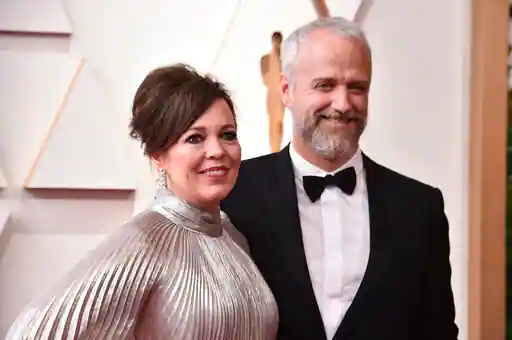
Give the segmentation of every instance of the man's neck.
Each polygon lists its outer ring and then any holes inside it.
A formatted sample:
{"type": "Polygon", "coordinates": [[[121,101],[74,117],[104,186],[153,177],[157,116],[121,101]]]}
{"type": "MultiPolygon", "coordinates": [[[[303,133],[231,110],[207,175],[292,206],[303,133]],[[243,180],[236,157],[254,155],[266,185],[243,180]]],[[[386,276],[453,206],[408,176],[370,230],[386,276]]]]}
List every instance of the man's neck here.
{"type": "Polygon", "coordinates": [[[297,154],[310,163],[323,170],[327,172],[331,172],[339,168],[349,161],[353,157],[357,150],[357,148],[350,152],[336,155],[336,157],[330,158],[317,154],[311,146],[305,144],[301,141],[297,139],[293,139],[291,145],[294,149],[297,154]]]}

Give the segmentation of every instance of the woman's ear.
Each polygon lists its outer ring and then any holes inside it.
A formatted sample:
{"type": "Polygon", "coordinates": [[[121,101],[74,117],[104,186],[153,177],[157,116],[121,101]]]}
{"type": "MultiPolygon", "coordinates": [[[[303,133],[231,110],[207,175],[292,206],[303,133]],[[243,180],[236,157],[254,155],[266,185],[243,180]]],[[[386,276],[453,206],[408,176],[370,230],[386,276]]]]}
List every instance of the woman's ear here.
{"type": "Polygon", "coordinates": [[[151,160],[157,168],[162,168],[163,166],[163,157],[161,153],[154,153],[150,155],[150,158],[151,160]]]}

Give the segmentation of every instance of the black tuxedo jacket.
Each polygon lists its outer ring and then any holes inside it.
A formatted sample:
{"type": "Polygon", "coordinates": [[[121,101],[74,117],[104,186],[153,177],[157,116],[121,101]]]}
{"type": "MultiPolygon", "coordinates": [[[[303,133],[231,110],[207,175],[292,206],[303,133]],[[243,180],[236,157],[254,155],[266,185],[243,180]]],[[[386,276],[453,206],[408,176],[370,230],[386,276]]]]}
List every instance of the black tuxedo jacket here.
{"type": "MultiPolygon", "coordinates": [[[[370,256],[364,277],[356,296],[334,336],[334,340],[457,340],[458,329],[454,321],[455,314],[451,282],[450,251],[447,221],[441,191],[401,175],[374,162],[363,154],[363,160],[366,173],[370,216],[370,256]]],[[[227,213],[235,227],[244,234],[248,241],[252,257],[272,290],[278,305],[280,321],[278,340],[326,340],[323,324],[309,276],[302,240],[293,169],[287,146],[282,151],[242,162],[237,182],[231,193],[222,203],[222,209],[227,213]]]]}

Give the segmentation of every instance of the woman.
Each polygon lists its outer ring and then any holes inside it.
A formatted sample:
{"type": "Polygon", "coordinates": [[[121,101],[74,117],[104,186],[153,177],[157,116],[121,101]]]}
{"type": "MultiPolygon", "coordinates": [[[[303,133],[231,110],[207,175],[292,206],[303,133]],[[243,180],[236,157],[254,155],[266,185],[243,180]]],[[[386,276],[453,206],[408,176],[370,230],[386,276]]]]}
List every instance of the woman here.
{"type": "Polygon", "coordinates": [[[154,70],[143,81],[135,95],[131,125],[131,136],[141,141],[145,151],[159,169],[157,194],[150,208],[135,217],[104,242],[74,269],[52,290],[27,307],[10,330],[6,339],[122,339],[273,340],[276,336],[278,320],[277,309],[273,296],[247,252],[244,239],[233,227],[219,208],[220,202],[230,191],[235,183],[241,159],[241,152],[237,137],[234,108],[231,98],[220,84],[184,65],[175,65],[154,70]]]}

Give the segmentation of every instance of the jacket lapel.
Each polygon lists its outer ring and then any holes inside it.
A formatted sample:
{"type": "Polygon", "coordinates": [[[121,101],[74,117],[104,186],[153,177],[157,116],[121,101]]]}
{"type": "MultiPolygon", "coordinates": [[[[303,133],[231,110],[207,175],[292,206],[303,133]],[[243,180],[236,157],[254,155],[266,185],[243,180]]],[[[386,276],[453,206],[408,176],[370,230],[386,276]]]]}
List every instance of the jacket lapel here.
{"type": "MultiPolygon", "coordinates": [[[[322,319],[314,293],[310,277],[303,244],[293,167],[289,154],[289,145],[276,154],[276,171],[269,172],[269,177],[266,201],[269,205],[268,210],[276,224],[274,229],[280,243],[283,256],[286,262],[283,270],[288,272],[282,276],[288,275],[291,289],[295,291],[297,309],[303,311],[303,321],[308,329],[318,329],[315,340],[326,338],[322,319]]],[[[389,185],[380,166],[363,154],[363,159],[366,176],[369,205],[370,229],[370,253],[367,267],[360,287],[353,301],[335,335],[333,339],[343,339],[352,326],[356,323],[361,312],[369,302],[368,296],[385,271],[392,254],[393,239],[391,213],[397,209],[390,194],[389,185]]],[[[301,323],[297,322],[297,327],[301,327],[301,323]]]]}
{"type": "MultiPolygon", "coordinates": [[[[294,290],[298,311],[302,311],[304,326],[310,329],[318,329],[319,333],[315,336],[315,340],[325,339],[325,334],[321,315],[316,300],[310,277],[303,244],[293,167],[289,153],[289,145],[276,154],[277,160],[277,168],[269,184],[267,202],[269,202],[270,215],[276,223],[274,228],[280,243],[283,256],[286,262],[283,271],[288,271],[288,278],[283,274],[283,279],[289,280],[290,288],[294,290]]],[[[299,322],[296,327],[301,327],[299,322]]]]}
{"type": "Polygon", "coordinates": [[[390,212],[396,208],[392,199],[392,193],[386,187],[388,181],[384,178],[381,170],[377,164],[363,154],[363,159],[366,176],[368,194],[370,229],[370,253],[367,267],[362,282],[354,299],[336,333],[334,339],[344,339],[348,330],[354,324],[363,308],[368,308],[368,303],[372,303],[368,297],[373,288],[385,271],[392,254],[392,246],[393,240],[391,239],[393,226],[390,217],[390,212]]]}

